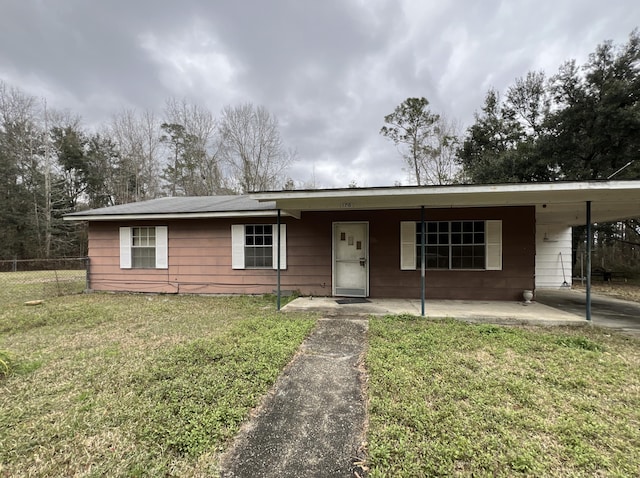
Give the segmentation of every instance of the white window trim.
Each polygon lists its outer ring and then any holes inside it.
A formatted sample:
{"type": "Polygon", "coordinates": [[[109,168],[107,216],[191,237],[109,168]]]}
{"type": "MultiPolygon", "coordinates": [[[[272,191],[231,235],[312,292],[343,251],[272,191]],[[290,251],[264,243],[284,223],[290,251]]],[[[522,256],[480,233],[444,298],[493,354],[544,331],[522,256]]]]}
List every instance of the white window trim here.
{"type": "MultiPolygon", "coordinates": [[[[231,226],[232,258],[232,269],[240,270],[247,269],[253,269],[245,266],[245,226],[254,224],[240,224],[231,226]]],[[[287,270],[287,245],[286,224],[280,224],[280,270],[287,270]]],[[[273,252],[272,269],[277,270],[278,266],[277,245],[278,237],[276,224],[261,224],[264,225],[272,225],[273,229],[273,239],[272,254],[273,252]]]]}
{"type": "MultiPolygon", "coordinates": [[[[156,258],[155,269],[168,269],[168,226],[155,226],[156,244],[156,258]]],[[[132,243],[132,227],[119,227],[120,251],[120,269],[133,269],[132,264],[132,257],[131,253],[132,243]]]]}
{"type": "MultiPolygon", "coordinates": [[[[503,265],[502,256],[502,220],[485,220],[485,270],[502,270],[503,265]]],[[[416,225],[418,221],[401,221],[400,226],[400,270],[417,270],[416,257],[416,225]]],[[[473,270],[482,271],[481,269],[433,269],[436,270],[451,270],[466,271],[473,270]]]]}

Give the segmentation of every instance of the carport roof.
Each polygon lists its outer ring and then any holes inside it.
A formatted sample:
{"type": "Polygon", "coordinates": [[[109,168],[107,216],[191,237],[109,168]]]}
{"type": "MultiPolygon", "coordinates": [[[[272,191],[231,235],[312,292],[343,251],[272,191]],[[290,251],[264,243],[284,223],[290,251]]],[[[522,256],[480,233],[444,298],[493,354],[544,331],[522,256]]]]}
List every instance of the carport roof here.
{"type": "Polygon", "coordinates": [[[586,201],[592,201],[592,222],[607,222],[640,217],[640,180],[626,181],[597,181],[470,185],[390,187],[279,191],[254,193],[249,196],[259,202],[268,201],[274,203],[275,207],[297,217],[304,211],[322,211],[418,208],[422,206],[430,208],[481,207],[504,206],[536,206],[536,221],[541,224],[561,224],[573,226],[585,224],[586,201]]]}

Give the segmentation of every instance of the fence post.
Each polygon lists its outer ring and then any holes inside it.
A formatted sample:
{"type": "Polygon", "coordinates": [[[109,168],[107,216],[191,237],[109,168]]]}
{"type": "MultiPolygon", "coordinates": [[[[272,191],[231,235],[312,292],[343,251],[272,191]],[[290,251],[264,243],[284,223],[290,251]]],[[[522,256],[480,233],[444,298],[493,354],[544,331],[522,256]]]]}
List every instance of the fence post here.
{"type": "Polygon", "coordinates": [[[90,259],[91,258],[87,257],[84,259],[85,263],[85,292],[89,291],[90,287],[90,259]]]}

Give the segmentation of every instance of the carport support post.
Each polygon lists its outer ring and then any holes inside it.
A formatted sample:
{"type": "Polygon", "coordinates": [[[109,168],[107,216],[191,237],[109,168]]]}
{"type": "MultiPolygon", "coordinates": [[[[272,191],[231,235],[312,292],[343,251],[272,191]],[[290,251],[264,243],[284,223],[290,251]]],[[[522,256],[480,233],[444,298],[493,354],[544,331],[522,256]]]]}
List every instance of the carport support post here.
{"type": "Polygon", "coordinates": [[[591,201],[586,201],[586,251],[586,320],[591,322],[591,260],[592,242],[591,219],[591,201]]]}
{"type": "Polygon", "coordinates": [[[424,318],[425,314],[425,290],[426,286],[425,273],[426,265],[425,242],[426,237],[425,218],[425,210],[424,206],[421,206],[421,245],[420,243],[421,251],[421,314],[424,318]]]}
{"type": "Polygon", "coordinates": [[[279,208],[277,211],[277,267],[277,311],[280,311],[281,305],[281,256],[280,252],[281,248],[281,211],[279,208]]]}

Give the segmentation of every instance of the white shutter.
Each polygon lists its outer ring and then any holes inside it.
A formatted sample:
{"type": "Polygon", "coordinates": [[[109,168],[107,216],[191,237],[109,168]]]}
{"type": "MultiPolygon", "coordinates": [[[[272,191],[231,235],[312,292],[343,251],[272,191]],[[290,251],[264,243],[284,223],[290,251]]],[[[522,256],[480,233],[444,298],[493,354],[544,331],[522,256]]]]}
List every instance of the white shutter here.
{"type": "Polygon", "coordinates": [[[155,228],[156,242],[156,262],[155,267],[159,269],[168,269],[168,226],[158,226],[155,228]]]}
{"type": "Polygon", "coordinates": [[[502,220],[488,220],[486,223],[486,270],[502,270],[502,220]]]}
{"type": "Polygon", "coordinates": [[[120,253],[120,269],[129,269],[132,267],[131,262],[131,227],[119,227],[120,253]]]}
{"type": "Polygon", "coordinates": [[[416,270],[416,221],[404,221],[400,223],[400,270],[416,270]]]}
{"type": "Polygon", "coordinates": [[[232,269],[245,269],[245,259],[244,255],[245,241],[245,225],[232,225],[231,228],[232,256],[232,269]]]}
{"type": "MultiPolygon", "coordinates": [[[[280,224],[280,270],[284,270],[287,268],[287,264],[286,259],[287,259],[286,236],[286,224],[280,224]]],[[[273,255],[273,269],[277,269],[278,265],[277,260],[277,247],[278,235],[277,225],[274,225],[272,231],[273,229],[273,249],[272,247],[273,255]]]]}

